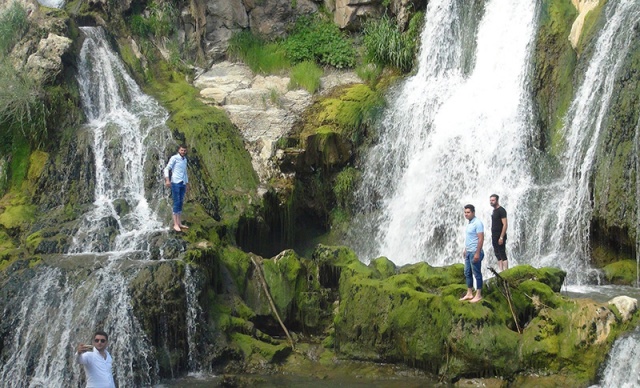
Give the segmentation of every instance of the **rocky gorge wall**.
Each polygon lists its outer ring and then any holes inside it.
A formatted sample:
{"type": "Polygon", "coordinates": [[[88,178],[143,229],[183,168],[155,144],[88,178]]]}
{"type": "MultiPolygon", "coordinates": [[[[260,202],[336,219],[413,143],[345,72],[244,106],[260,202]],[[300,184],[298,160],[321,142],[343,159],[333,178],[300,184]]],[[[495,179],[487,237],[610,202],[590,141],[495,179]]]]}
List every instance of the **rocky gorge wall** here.
{"type": "MultiPolygon", "coordinates": [[[[247,139],[241,125],[218,107],[223,104],[192,86],[195,74],[181,72],[161,62],[171,56],[161,38],[156,42],[160,52],[155,61],[141,55],[117,14],[152,13],[136,2],[70,2],[66,11],[42,10],[32,2],[33,15],[53,16],[60,40],[42,31],[26,45],[21,59],[57,57],[49,61],[33,62],[50,72],[50,63],[59,64],[47,78],[66,88],[66,123],[58,127],[43,151],[10,154],[11,161],[22,159],[26,178],[16,182],[18,164],[0,163],[9,185],[0,204],[0,283],[7,300],[19,285],[20,278],[33,275],[30,265],[49,265],[50,255],[65,252],[81,211],[93,201],[92,151],[80,126],[82,119],[72,80],[63,76],[75,66],[69,56],[77,42],[75,26],[82,23],[105,25],[114,35],[114,41],[137,78],[172,113],[169,124],[176,140],[190,143],[195,180],[194,200],[186,206],[192,228],[169,254],[196,267],[201,328],[196,336],[203,369],[229,373],[277,371],[310,343],[321,344],[320,357],[331,361],[343,358],[408,364],[452,381],[464,376],[500,375],[513,380],[529,373],[559,374],[578,386],[593,382],[599,366],[614,339],[637,322],[637,313],[624,314],[621,307],[567,299],[559,293],[564,275],[555,269],[514,268],[503,276],[513,288],[514,315],[498,284],[491,285],[484,304],[460,306],[455,296],[464,290],[460,265],[436,269],[422,264],[400,268],[382,257],[364,266],[347,247],[318,247],[306,258],[287,250],[291,241],[282,230],[295,229],[298,216],[325,229],[339,229],[334,210],[347,198],[352,179],[339,180],[353,171],[361,143],[342,117],[363,115],[362,107],[378,104],[379,91],[357,81],[353,73],[327,86],[319,96],[290,96],[292,109],[277,115],[291,114],[293,118],[269,137],[247,139]],[[269,144],[261,161],[271,161],[269,172],[262,175],[247,144],[261,140],[269,144]],[[293,344],[286,340],[269,303],[264,283],[286,327],[293,333],[293,344]],[[240,241],[247,250],[262,253],[263,258],[236,248],[240,241]],[[286,146],[276,145],[279,136],[287,139],[286,146]]],[[[616,84],[620,91],[603,141],[593,191],[595,244],[617,253],[601,262],[633,257],[636,227],[634,138],[637,130],[638,68],[637,47],[628,58],[629,70],[616,84]]],[[[198,57],[213,72],[224,55],[231,33],[245,28],[275,36],[285,33],[288,19],[326,6],[342,28],[356,29],[362,17],[381,14],[383,2],[337,2],[285,1],[219,1],[179,3],[181,23],[177,31],[183,44],[192,40],[194,49],[184,51],[185,56],[198,57]]],[[[540,121],[539,147],[552,154],[557,144],[558,117],[566,111],[581,58],[588,57],[588,33],[599,20],[586,18],[582,43],[573,49],[567,37],[577,13],[569,2],[547,1],[536,50],[536,92],[540,121]]],[[[157,351],[161,378],[184,373],[188,367],[188,344],[181,334],[186,331],[185,288],[178,280],[185,276],[182,264],[156,263],[140,273],[130,285],[133,307],[157,351]]],[[[390,6],[400,18],[427,2],[392,1],[390,6]]],[[[256,88],[264,81],[243,73],[256,88]]],[[[232,87],[236,95],[222,100],[239,102],[238,87],[232,87]]],[[[11,328],[4,323],[0,331],[3,340],[11,328]]],[[[358,136],[368,133],[365,125],[356,132],[358,136]]]]}

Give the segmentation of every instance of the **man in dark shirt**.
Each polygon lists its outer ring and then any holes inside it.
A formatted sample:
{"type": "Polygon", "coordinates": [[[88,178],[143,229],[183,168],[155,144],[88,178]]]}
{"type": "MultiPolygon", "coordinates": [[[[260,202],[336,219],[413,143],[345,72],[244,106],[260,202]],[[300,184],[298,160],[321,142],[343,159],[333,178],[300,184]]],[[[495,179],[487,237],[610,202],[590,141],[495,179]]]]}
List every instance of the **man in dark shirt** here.
{"type": "Polygon", "coordinates": [[[492,245],[498,261],[498,267],[500,271],[506,270],[508,268],[508,264],[506,252],[507,229],[508,225],[507,218],[507,212],[499,203],[499,196],[493,193],[490,197],[490,205],[494,208],[491,219],[492,221],[491,225],[492,245]]]}

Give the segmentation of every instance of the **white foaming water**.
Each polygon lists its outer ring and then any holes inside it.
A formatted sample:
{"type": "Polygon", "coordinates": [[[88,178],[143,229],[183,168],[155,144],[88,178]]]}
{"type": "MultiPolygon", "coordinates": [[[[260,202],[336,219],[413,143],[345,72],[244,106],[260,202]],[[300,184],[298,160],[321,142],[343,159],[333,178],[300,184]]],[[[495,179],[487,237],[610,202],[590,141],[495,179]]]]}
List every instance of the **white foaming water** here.
{"type": "Polygon", "coordinates": [[[76,274],[65,274],[59,269],[50,268],[46,271],[41,271],[20,290],[20,294],[14,297],[24,301],[19,312],[3,312],[3,319],[9,319],[14,330],[12,338],[6,338],[4,346],[11,350],[5,352],[11,355],[0,368],[0,385],[4,387],[59,387],[78,386],[80,382],[80,366],[75,363],[76,345],[80,342],[91,343],[94,328],[103,328],[110,336],[109,351],[114,357],[115,380],[120,387],[150,385],[157,376],[157,367],[151,352],[152,347],[132,312],[130,297],[126,291],[130,279],[121,274],[124,268],[117,268],[119,261],[110,260],[104,267],[94,271],[91,277],[79,281],[85,276],[76,274]]]}
{"type": "MultiPolygon", "coordinates": [[[[495,0],[486,3],[483,16],[475,34],[469,32],[471,19],[465,19],[463,9],[471,3],[452,0],[435,0],[428,3],[418,74],[407,80],[391,105],[388,117],[382,125],[380,143],[373,148],[367,160],[363,186],[357,194],[365,214],[378,213],[375,222],[363,221],[362,225],[373,225],[373,230],[365,230],[353,239],[360,258],[367,260],[383,254],[399,265],[424,260],[435,266],[460,262],[463,246],[462,235],[464,226],[463,207],[466,203],[476,204],[476,215],[483,219],[488,231],[490,214],[489,197],[493,192],[500,193],[512,212],[518,213],[524,191],[531,185],[526,157],[526,144],[530,137],[531,108],[526,79],[529,67],[529,54],[535,32],[536,2],[518,2],[495,0]],[[474,57],[475,63],[468,75],[464,69],[469,57],[474,57]],[[464,39],[475,39],[476,52],[467,52],[470,45],[464,39]]],[[[511,223],[509,235],[519,235],[519,223],[511,223]]]]}
{"type": "Polygon", "coordinates": [[[640,387],[640,329],[636,329],[634,332],[616,340],[610,354],[599,385],[592,386],[606,388],[610,387],[623,388],[635,388],[640,387]]]}
{"type": "Polygon", "coordinates": [[[589,229],[592,212],[591,193],[591,184],[594,162],[596,158],[596,150],[613,95],[615,79],[619,74],[632,42],[634,25],[640,22],[640,3],[634,0],[622,0],[614,2],[609,2],[605,11],[607,21],[599,36],[595,45],[595,51],[587,69],[584,80],[577,92],[568,113],[563,130],[566,146],[563,159],[564,173],[562,179],[544,194],[545,203],[539,206],[547,211],[536,211],[532,206],[531,213],[537,215],[530,226],[529,241],[531,264],[535,266],[559,266],[568,272],[568,281],[574,283],[585,283],[589,270],[589,229]]]}
{"type": "Polygon", "coordinates": [[[71,253],[100,252],[129,252],[137,250],[145,251],[148,235],[165,229],[156,212],[162,197],[162,186],[160,182],[164,147],[169,143],[170,133],[165,124],[168,114],[155,100],[143,93],[125,69],[123,64],[110,47],[102,29],[90,27],[81,27],[86,37],[81,51],[78,79],[84,111],[88,119],[87,127],[94,139],[93,149],[95,161],[95,200],[93,209],[84,216],[84,220],[73,241],[71,253]],[[145,167],[149,164],[156,165],[152,172],[158,174],[150,193],[145,190],[145,167]]]}
{"type": "Polygon", "coordinates": [[[64,0],[38,0],[38,4],[39,3],[44,6],[52,8],[56,8],[60,9],[64,6],[65,2],[64,0]]]}
{"type": "Polygon", "coordinates": [[[193,271],[190,265],[186,263],[185,268],[185,274],[183,283],[185,288],[187,303],[187,340],[189,349],[188,360],[188,370],[192,372],[200,371],[201,367],[198,361],[197,343],[195,341],[198,323],[202,310],[198,302],[197,297],[196,282],[194,278],[193,271]]]}
{"type": "Polygon", "coordinates": [[[429,1],[423,34],[418,73],[406,81],[392,98],[388,114],[380,127],[380,142],[371,149],[364,166],[363,184],[356,194],[357,207],[362,214],[354,223],[349,242],[364,262],[384,254],[397,264],[425,261],[433,265],[445,265],[461,261],[464,228],[463,207],[467,202],[476,205],[476,215],[485,223],[485,267],[495,264],[491,248],[489,196],[494,192],[501,196],[501,204],[509,211],[508,252],[510,263],[560,267],[568,273],[568,284],[584,284],[592,272],[589,267],[590,183],[598,143],[613,93],[615,79],[621,68],[633,37],[633,26],[638,23],[640,3],[630,0],[607,3],[607,23],[599,35],[583,81],[575,96],[564,124],[565,147],[557,162],[558,170],[541,169],[542,176],[534,178],[538,152],[531,146],[535,127],[531,111],[531,93],[528,87],[530,57],[537,16],[535,2],[513,2],[494,0],[487,2],[475,35],[472,21],[463,11],[472,4],[453,0],[429,1]],[[474,47],[464,40],[470,37],[476,41],[475,51],[467,52],[474,47]],[[474,66],[468,72],[465,66],[472,61],[474,66]]]}

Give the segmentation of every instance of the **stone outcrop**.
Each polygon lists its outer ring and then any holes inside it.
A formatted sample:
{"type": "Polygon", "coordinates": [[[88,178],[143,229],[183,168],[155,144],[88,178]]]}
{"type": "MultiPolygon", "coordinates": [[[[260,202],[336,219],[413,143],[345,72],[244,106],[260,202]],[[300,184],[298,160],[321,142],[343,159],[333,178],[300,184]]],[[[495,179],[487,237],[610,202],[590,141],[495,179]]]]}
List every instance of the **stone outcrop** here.
{"type": "MultiPolygon", "coordinates": [[[[304,111],[312,103],[312,95],[303,89],[289,90],[289,77],[270,75],[271,76],[254,75],[246,65],[224,61],[213,65],[210,69],[198,76],[194,81],[194,85],[200,89],[201,98],[207,103],[221,106],[228,114],[231,120],[239,129],[245,141],[245,145],[252,158],[252,164],[262,183],[266,183],[270,178],[279,173],[271,160],[275,153],[275,144],[277,140],[289,133],[304,111]]],[[[354,72],[332,71],[321,78],[321,93],[339,85],[361,82],[354,72]]]]}
{"type": "Polygon", "coordinates": [[[38,45],[37,51],[28,57],[26,65],[26,69],[30,76],[39,83],[44,83],[56,77],[63,69],[62,56],[70,51],[72,42],[69,38],[57,35],[53,33],[49,33],[47,38],[41,39],[38,45]]]}
{"type": "Polygon", "coordinates": [[[368,17],[377,17],[381,16],[384,10],[381,0],[336,0],[335,3],[334,22],[341,28],[349,28],[354,29],[360,27],[362,22],[368,17]]]}
{"type": "Polygon", "coordinates": [[[623,322],[626,322],[630,320],[637,309],[638,305],[638,300],[627,296],[617,296],[608,302],[609,305],[615,305],[622,317],[623,322]]]}
{"type": "Polygon", "coordinates": [[[572,0],[572,3],[576,8],[578,12],[578,15],[573,24],[570,31],[569,40],[573,48],[576,49],[581,35],[584,24],[585,18],[590,11],[594,9],[600,4],[601,0],[572,0]]]}

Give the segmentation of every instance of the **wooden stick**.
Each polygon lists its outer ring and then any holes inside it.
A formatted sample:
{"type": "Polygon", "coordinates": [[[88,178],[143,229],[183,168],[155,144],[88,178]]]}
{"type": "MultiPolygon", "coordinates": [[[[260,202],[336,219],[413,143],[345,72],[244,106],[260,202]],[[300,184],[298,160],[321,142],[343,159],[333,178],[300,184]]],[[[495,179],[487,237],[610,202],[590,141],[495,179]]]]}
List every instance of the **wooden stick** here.
{"type": "Polygon", "coordinates": [[[271,296],[262,271],[262,267],[256,262],[254,256],[250,255],[250,257],[256,269],[258,275],[258,279],[262,286],[268,299],[269,303],[271,309],[285,333],[290,342],[292,349],[296,350],[294,344],[292,337],[290,335],[288,330],[281,319],[271,296]]]}

